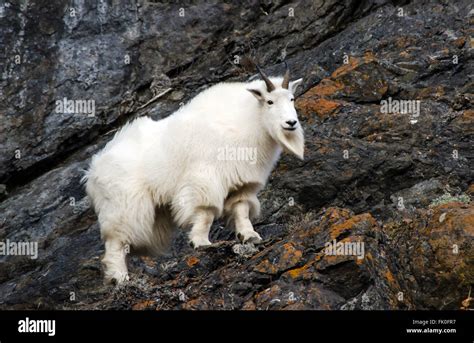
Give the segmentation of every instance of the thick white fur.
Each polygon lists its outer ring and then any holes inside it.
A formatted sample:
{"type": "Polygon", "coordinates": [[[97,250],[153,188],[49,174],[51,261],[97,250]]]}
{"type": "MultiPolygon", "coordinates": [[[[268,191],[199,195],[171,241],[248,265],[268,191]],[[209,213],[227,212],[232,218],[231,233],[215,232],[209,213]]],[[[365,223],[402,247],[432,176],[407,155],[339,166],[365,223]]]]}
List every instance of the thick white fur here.
{"type": "Polygon", "coordinates": [[[127,279],[126,248],[153,254],[163,253],[169,245],[175,227],[192,227],[188,237],[195,247],[209,245],[208,232],[214,218],[225,215],[234,220],[236,234],[244,241],[258,242],[262,239],[253,229],[250,219],[258,215],[261,206],[256,196],[264,185],[283,148],[303,159],[304,144],[303,133],[299,122],[295,131],[283,130],[288,119],[297,119],[292,100],[294,90],[302,80],[291,82],[288,90],[280,88],[282,78],[271,78],[277,89],[268,94],[264,82],[259,80],[248,83],[222,83],[205,90],[172,115],[159,121],[143,117],[128,124],[121,129],[102,151],[94,156],[85,178],[87,182],[86,189],[97,213],[106,250],[103,261],[106,281],[114,280],[119,283],[127,279]],[[219,150],[226,147],[240,147],[257,148],[257,161],[227,160],[218,159],[219,150]],[[273,98],[273,106],[266,103],[273,98]]]}

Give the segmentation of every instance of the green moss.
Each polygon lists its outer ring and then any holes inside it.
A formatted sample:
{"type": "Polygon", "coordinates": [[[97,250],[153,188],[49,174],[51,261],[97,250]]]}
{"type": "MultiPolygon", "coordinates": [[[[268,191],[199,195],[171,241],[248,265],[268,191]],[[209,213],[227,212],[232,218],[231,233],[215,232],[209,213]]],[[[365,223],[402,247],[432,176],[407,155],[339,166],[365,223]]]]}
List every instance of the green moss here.
{"type": "Polygon", "coordinates": [[[468,195],[464,194],[454,196],[448,193],[446,193],[441,196],[433,200],[429,206],[429,208],[434,207],[451,202],[456,202],[469,203],[470,199],[468,195]]]}

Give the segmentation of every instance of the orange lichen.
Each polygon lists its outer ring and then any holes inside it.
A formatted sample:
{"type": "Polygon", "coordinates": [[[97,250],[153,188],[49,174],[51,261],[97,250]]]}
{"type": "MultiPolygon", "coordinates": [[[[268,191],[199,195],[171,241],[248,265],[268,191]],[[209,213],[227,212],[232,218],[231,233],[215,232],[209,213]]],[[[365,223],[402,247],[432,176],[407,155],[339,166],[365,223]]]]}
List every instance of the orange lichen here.
{"type": "Polygon", "coordinates": [[[292,267],[296,265],[301,260],[302,256],[302,251],[295,248],[293,243],[289,242],[282,246],[283,250],[278,258],[274,259],[275,262],[273,263],[266,259],[253,268],[254,270],[262,273],[275,274],[281,271],[292,267]]]}
{"type": "Polygon", "coordinates": [[[366,51],[364,54],[363,59],[365,63],[371,62],[375,60],[376,60],[376,58],[373,52],[374,51],[366,51]]]}
{"type": "Polygon", "coordinates": [[[369,222],[370,225],[376,225],[375,219],[369,214],[367,213],[363,213],[365,214],[358,215],[351,218],[339,224],[333,225],[330,229],[330,235],[331,239],[335,239],[345,232],[350,230],[354,228],[356,225],[361,223],[365,221],[369,222]]]}
{"type": "Polygon", "coordinates": [[[282,256],[283,262],[293,265],[294,265],[299,262],[302,256],[302,251],[296,249],[292,243],[291,242],[283,245],[284,251],[282,256]]]}
{"type": "Polygon", "coordinates": [[[309,115],[314,112],[321,118],[325,118],[331,115],[340,107],[341,107],[341,103],[337,101],[328,100],[323,98],[312,99],[304,98],[300,98],[297,102],[297,109],[305,115],[309,115]]]}
{"type": "Polygon", "coordinates": [[[306,272],[311,265],[312,263],[308,264],[305,264],[304,266],[297,268],[292,269],[288,271],[288,275],[293,279],[299,278],[304,276],[306,273],[306,272]]]}
{"type": "Polygon", "coordinates": [[[200,260],[196,257],[195,256],[191,256],[187,258],[186,263],[189,267],[192,267],[198,263],[199,263],[200,260]]]}
{"type": "Polygon", "coordinates": [[[271,274],[275,274],[279,271],[278,270],[277,266],[269,262],[271,261],[268,260],[264,260],[256,266],[255,265],[254,270],[261,273],[271,274]]]}
{"type": "MultiPolygon", "coordinates": [[[[362,58],[358,58],[350,56],[349,55],[348,63],[343,65],[335,70],[331,75],[331,78],[335,79],[352,71],[361,65],[364,64],[372,62],[376,60],[375,56],[372,51],[367,51],[362,58]]],[[[368,78],[369,78],[368,74],[367,76],[362,76],[368,78]]]]}
{"type": "Polygon", "coordinates": [[[394,284],[395,283],[395,279],[393,275],[390,270],[388,270],[384,273],[385,277],[390,284],[394,284]]]}
{"type": "Polygon", "coordinates": [[[351,71],[360,65],[360,60],[351,56],[349,56],[348,63],[343,65],[335,70],[331,75],[332,78],[336,78],[351,71]]]}
{"type": "Polygon", "coordinates": [[[154,300],[146,300],[135,304],[132,306],[132,310],[144,310],[154,305],[155,304],[154,300]]]}
{"type": "Polygon", "coordinates": [[[317,97],[334,95],[336,92],[344,89],[344,85],[342,82],[338,81],[334,81],[330,79],[323,79],[319,84],[312,88],[307,92],[303,95],[308,97],[315,96],[317,97]]]}

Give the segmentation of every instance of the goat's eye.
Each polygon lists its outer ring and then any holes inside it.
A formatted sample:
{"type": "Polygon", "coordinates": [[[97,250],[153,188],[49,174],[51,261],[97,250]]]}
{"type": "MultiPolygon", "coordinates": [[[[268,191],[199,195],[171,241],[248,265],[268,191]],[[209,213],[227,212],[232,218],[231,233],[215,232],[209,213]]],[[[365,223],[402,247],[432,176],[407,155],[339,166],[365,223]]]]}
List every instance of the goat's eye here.
{"type": "Polygon", "coordinates": [[[292,98],[291,97],[290,101],[294,101],[296,99],[292,98]]]}
{"type": "Polygon", "coordinates": [[[270,106],[271,104],[272,106],[273,102],[272,100],[268,100],[267,102],[270,106]]]}

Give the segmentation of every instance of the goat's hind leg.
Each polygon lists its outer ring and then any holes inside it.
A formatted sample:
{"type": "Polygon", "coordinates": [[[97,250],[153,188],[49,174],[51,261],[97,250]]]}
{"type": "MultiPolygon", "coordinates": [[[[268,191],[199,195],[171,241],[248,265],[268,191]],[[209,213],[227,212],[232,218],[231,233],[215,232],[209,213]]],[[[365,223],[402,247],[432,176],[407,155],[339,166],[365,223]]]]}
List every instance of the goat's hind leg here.
{"type": "Polygon", "coordinates": [[[244,243],[260,243],[262,240],[261,236],[255,231],[251,222],[249,218],[250,207],[248,201],[243,200],[235,203],[232,207],[232,216],[235,222],[235,229],[236,235],[239,240],[244,243]]]}

